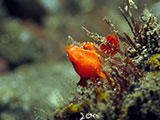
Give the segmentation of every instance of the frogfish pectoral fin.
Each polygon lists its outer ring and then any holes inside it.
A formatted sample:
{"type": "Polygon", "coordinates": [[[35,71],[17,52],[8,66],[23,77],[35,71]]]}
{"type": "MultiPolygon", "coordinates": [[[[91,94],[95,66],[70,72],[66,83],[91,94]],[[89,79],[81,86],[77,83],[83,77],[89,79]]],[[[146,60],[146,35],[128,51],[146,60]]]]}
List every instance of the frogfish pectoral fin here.
{"type": "Polygon", "coordinates": [[[76,84],[84,87],[87,87],[88,83],[87,82],[87,78],[85,78],[81,77],[79,82],[76,84]]]}

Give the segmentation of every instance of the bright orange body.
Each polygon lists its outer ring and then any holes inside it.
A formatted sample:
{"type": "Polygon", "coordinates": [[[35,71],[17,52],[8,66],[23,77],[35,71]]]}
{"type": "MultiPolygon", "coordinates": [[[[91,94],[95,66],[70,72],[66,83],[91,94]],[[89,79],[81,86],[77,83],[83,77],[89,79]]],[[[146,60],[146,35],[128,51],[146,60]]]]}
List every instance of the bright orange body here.
{"type": "Polygon", "coordinates": [[[87,80],[90,78],[105,78],[105,76],[103,72],[102,71],[100,62],[98,58],[98,54],[95,52],[94,47],[91,43],[82,43],[81,45],[84,47],[77,46],[75,45],[71,47],[72,46],[67,46],[66,52],[68,53],[68,56],[74,67],[75,71],[79,74],[81,78],[78,84],[82,86],[87,86],[87,80]]]}

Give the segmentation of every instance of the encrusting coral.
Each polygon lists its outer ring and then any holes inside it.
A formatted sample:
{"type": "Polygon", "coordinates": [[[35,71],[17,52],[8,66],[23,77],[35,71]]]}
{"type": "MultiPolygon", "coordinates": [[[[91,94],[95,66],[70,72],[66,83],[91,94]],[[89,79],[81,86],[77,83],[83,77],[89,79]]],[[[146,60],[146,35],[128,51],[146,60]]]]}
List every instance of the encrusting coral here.
{"type": "MultiPolygon", "coordinates": [[[[85,117],[87,117],[88,113],[92,113],[98,116],[90,116],[89,120],[90,119],[95,120],[112,120],[116,119],[121,120],[132,120],[136,118],[140,120],[146,119],[148,120],[151,116],[153,120],[160,120],[160,105],[159,107],[160,95],[159,89],[160,87],[160,43],[160,27],[156,19],[152,13],[146,8],[138,20],[134,18],[131,11],[131,5],[135,8],[136,6],[132,0],[127,0],[127,5],[126,9],[119,8],[124,18],[128,24],[130,28],[133,35],[133,38],[126,33],[120,34],[112,22],[105,16],[104,20],[109,26],[113,35],[109,35],[106,37],[101,36],[96,33],[91,32],[82,26],[82,28],[87,34],[90,37],[95,40],[95,42],[79,43],[73,42],[71,45],[67,46],[67,50],[68,56],[74,67],[75,71],[79,74],[81,78],[78,84],[78,89],[81,89],[79,93],[80,98],[75,98],[76,101],[72,101],[71,104],[63,108],[57,110],[54,115],[54,120],[70,120],[89,119],[85,117]],[[126,17],[125,12],[128,12],[129,18],[126,17]],[[87,116],[83,116],[82,113],[85,115],[87,116]]],[[[68,37],[72,40],[74,38],[68,37]]]]}

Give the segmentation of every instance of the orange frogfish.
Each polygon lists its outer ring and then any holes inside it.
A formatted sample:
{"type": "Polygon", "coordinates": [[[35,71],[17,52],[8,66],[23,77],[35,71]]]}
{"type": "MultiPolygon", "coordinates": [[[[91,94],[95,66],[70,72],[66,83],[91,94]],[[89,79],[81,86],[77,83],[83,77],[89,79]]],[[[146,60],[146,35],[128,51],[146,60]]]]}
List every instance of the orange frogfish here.
{"type": "Polygon", "coordinates": [[[102,52],[106,53],[108,55],[114,56],[117,52],[116,48],[117,50],[119,47],[118,41],[115,36],[111,35],[109,35],[104,38],[107,40],[107,44],[102,43],[102,45],[101,43],[99,47],[102,51],[102,52]]]}
{"type": "Polygon", "coordinates": [[[78,85],[85,87],[87,87],[87,81],[89,78],[93,79],[93,82],[95,82],[96,78],[103,78],[103,79],[105,78],[105,74],[102,71],[101,64],[98,58],[98,54],[96,52],[92,43],[81,43],[82,47],[78,46],[79,45],[67,46],[67,47],[66,51],[70,60],[74,67],[75,71],[79,74],[80,78],[80,82],[79,80],[78,85]]]}

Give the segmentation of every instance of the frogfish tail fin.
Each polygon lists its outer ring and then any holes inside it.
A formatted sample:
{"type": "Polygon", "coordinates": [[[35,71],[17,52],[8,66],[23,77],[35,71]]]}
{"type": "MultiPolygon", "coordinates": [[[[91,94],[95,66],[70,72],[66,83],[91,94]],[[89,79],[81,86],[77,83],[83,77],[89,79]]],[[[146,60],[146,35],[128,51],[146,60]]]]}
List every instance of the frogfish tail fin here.
{"type": "Polygon", "coordinates": [[[98,73],[98,76],[104,79],[106,78],[105,74],[103,72],[99,72],[101,73],[98,73]]]}

